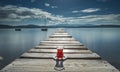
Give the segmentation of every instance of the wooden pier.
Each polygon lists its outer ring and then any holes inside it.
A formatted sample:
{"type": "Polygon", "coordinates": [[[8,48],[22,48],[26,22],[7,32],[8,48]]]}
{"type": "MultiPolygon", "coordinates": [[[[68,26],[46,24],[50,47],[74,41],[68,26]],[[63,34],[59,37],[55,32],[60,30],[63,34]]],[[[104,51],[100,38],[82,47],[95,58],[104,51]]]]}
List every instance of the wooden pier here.
{"type": "Polygon", "coordinates": [[[14,61],[10,64],[1,70],[3,72],[56,72],[56,70],[54,70],[55,62],[53,59],[53,58],[56,54],[57,48],[59,46],[64,46],[64,55],[67,56],[67,60],[64,63],[64,65],[65,69],[60,72],[64,72],[96,72],[119,72],[119,70],[118,70],[109,63],[101,58],[99,55],[89,50],[83,44],[76,40],[70,35],[63,30],[64,29],[60,29],[57,31],[52,35],[48,37],[45,41],[41,41],[39,45],[25,53],[19,58],[14,61]]]}

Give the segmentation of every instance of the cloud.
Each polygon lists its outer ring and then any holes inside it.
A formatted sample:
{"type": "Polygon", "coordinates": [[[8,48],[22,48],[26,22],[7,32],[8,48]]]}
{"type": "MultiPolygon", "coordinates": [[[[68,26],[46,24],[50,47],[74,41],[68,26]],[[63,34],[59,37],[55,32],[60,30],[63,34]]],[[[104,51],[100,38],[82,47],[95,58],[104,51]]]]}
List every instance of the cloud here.
{"type": "Polygon", "coordinates": [[[91,15],[76,17],[68,17],[64,19],[68,24],[82,24],[80,25],[84,24],[82,25],[89,24],[96,25],[100,24],[98,25],[103,24],[107,25],[110,24],[119,24],[120,22],[120,14],[110,14],[106,15],[91,15]]]}
{"type": "MultiPolygon", "coordinates": [[[[39,22],[44,20],[45,19],[47,20],[47,24],[67,24],[65,23],[70,24],[79,24],[83,25],[88,24],[120,24],[120,14],[115,14],[99,15],[90,15],[75,17],[66,17],[59,15],[53,15],[53,14],[42,10],[37,8],[34,8],[20,7],[12,5],[6,5],[8,6],[3,6],[1,7],[0,5],[0,23],[1,21],[5,23],[5,22],[10,21],[10,22],[17,21],[22,22],[22,21],[34,19],[39,21],[39,22]]],[[[80,11],[78,11],[73,11],[73,13],[76,13],[80,11]]]]}
{"type": "Polygon", "coordinates": [[[50,13],[37,8],[34,8],[20,7],[12,5],[8,5],[6,6],[0,7],[0,21],[21,21],[25,19],[34,19],[32,18],[37,19],[43,20],[41,19],[48,19],[50,21],[54,21],[52,22],[57,21],[59,22],[60,21],[61,23],[62,19],[61,16],[53,15],[50,13]]]}
{"type": "Polygon", "coordinates": [[[90,8],[82,10],[81,11],[81,12],[86,13],[90,13],[100,11],[100,9],[98,8],[90,8]]]}
{"type": "Polygon", "coordinates": [[[82,11],[75,10],[71,12],[74,13],[78,13],[82,11]]]}
{"type": "Polygon", "coordinates": [[[56,6],[51,6],[51,8],[59,8],[56,6]]]}
{"type": "Polygon", "coordinates": [[[71,12],[73,13],[90,13],[100,11],[100,9],[98,8],[86,8],[88,9],[80,10],[75,10],[71,12]]]}
{"type": "Polygon", "coordinates": [[[51,5],[49,3],[45,3],[45,6],[48,7],[51,5]]]}
{"type": "Polygon", "coordinates": [[[45,3],[46,8],[47,7],[54,8],[59,8],[57,6],[53,6],[48,3],[45,3]]]}

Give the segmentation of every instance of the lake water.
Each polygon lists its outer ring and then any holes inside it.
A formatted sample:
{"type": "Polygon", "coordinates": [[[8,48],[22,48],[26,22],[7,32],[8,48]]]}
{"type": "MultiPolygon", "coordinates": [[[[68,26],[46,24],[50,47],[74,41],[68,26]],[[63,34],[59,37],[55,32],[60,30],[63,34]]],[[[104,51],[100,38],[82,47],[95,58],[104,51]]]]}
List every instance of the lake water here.
{"type": "MultiPolygon", "coordinates": [[[[96,52],[98,54],[104,59],[108,61],[113,65],[119,69],[120,69],[120,32],[120,28],[65,28],[65,31],[69,33],[71,35],[76,39],[82,43],[88,48],[94,52],[96,52]]],[[[53,34],[56,30],[56,28],[49,28],[48,31],[41,31],[41,29],[37,29],[38,28],[34,29],[22,29],[22,31],[16,31],[13,29],[0,29],[0,57],[1,55],[4,59],[1,61],[0,62],[0,69],[4,67],[5,66],[10,63],[17,58],[22,54],[32,48],[39,44],[39,42],[46,39],[49,35],[53,34]]]]}

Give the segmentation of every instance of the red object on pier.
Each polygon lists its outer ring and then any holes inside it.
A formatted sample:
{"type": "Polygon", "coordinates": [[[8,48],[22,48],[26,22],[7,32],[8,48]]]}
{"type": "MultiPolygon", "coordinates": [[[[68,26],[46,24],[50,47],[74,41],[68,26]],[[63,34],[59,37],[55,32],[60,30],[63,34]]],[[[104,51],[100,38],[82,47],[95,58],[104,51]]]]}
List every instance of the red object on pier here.
{"type": "Polygon", "coordinates": [[[57,59],[61,60],[61,58],[62,60],[64,55],[63,52],[63,48],[58,48],[57,51],[57,59]]]}

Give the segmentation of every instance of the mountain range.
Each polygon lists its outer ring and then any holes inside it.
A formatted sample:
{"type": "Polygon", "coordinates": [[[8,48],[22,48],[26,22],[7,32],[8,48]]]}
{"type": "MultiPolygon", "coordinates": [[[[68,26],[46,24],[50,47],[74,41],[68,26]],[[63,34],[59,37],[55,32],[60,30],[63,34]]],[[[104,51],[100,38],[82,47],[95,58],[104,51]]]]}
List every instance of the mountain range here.
{"type": "Polygon", "coordinates": [[[58,27],[67,28],[103,28],[101,27],[105,28],[109,28],[112,27],[119,28],[120,26],[120,25],[89,25],[91,24],[84,25],[80,25],[74,24],[76,25],[68,24],[63,24],[53,25],[45,26],[33,25],[35,24],[22,25],[14,26],[10,25],[0,24],[0,28],[45,28],[43,27],[50,28],[60,28],[58,27]]]}

